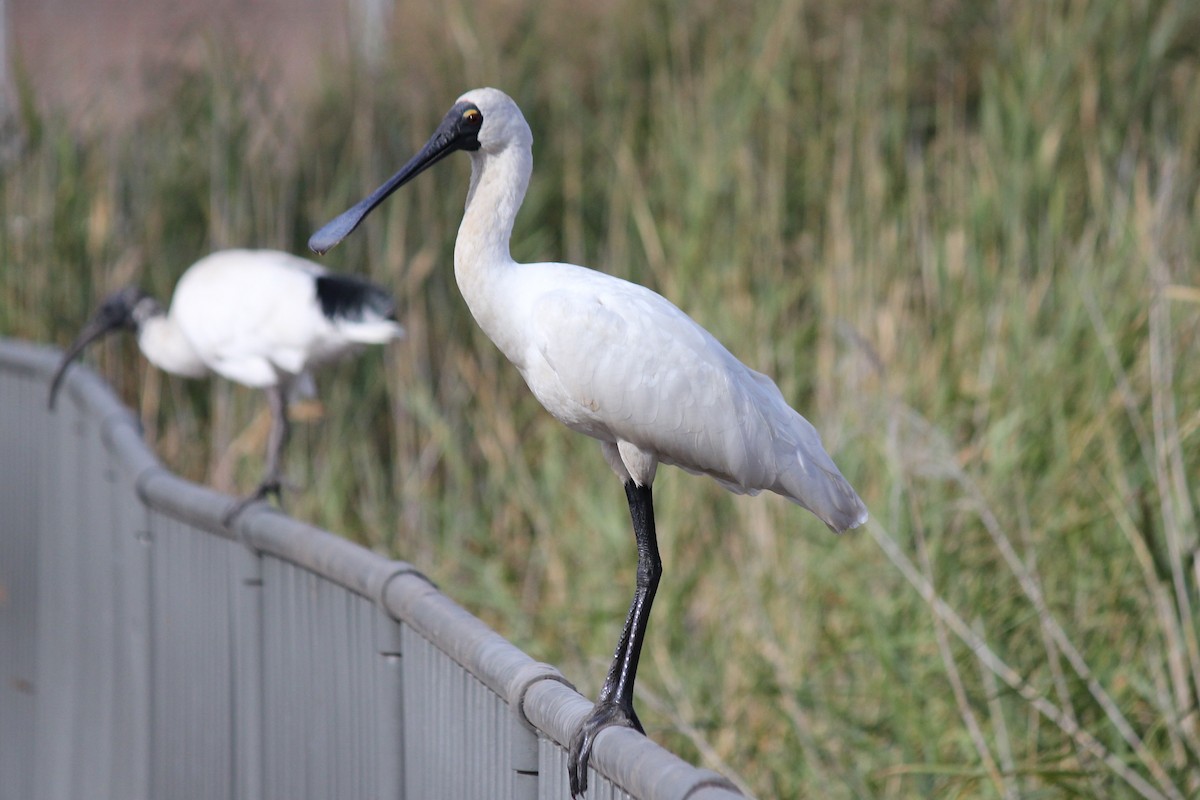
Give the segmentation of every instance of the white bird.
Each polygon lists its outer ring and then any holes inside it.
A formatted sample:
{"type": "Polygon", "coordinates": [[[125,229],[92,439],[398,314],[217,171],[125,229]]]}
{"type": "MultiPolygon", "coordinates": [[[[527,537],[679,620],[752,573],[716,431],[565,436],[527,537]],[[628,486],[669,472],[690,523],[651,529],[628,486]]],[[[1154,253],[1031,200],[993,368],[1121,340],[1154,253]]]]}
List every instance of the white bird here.
{"type": "Polygon", "coordinates": [[[383,344],[404,335],[395,318],[395,302],[387,291],[361,278],[331,273],[319,264],[281,251],[263,250],[228,250],[212,253],[193,264],[178,281],[168,313],[155,299],[136,286],[125,287],[105,299],[69,347],[53,379],[49,399],[51,409],[67,368],[87,345],[116,330],[133,330],[141,351],[150,362],[164,371],[194,379],[213,373],[245,386],[265,389],[272,417],[264,479],[253,493],[237,503],[225,516],[226,525],[250,503],[281,492],[283,454],[291,429],[286,406],[294,390],[310,388],[312,369],[350,355],[368,344],[383,344]]]}
{"type": "Polygon", "coordinates": [[[633,708],[633,687],[647,621],[661,572],[655,532],[651,486],[660,462],[712,477],[732,492],[752,494],[769,489],[810,510],[837,533],[866,522],[866,507],[827,454],[815,428],[788,405],[772,379],[745,366],[703,328],[658,293],[616,277],[565,263],[517,264],[509,254],[511,232],[532,171],[532,133],[516,104],[501,91],[485,88],[467,92],[457,100],[426,145],[405,166],[374,193],[318,231],[309,241],[310,249],[323,254],[351,232],[389,194],[455,149],[470,152],[472,168],[464,216],[457,237],[454,258],[456,281],[477,323],[520,372],[542,406],[568,427],[599,440],[605,459],[624,484],[638,548],[637,584],[628,616],[594,711],[572,739],[569,766],[572,796],[586,791],[587,767],[596,734],[612,724],[643,730],[633,708]]]}

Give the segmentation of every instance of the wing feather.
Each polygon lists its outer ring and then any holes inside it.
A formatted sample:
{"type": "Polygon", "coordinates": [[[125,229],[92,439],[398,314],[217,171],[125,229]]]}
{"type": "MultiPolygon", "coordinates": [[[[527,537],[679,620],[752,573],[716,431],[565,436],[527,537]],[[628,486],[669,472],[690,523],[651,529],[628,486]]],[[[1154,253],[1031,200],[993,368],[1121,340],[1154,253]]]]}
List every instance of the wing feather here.
{"type": "Polygon", "coordinates": [[[851,527],[865,519],[865,508],[825,451],[815,427],[789,406],[772,379],[744,365],[707,331],[663,297],[643,287],[588,270],[585,280],[576,275],[540,293],[528,311],[531,353],[524,363],[525,379],[546,408],[568,426],[605,441],[630,443],[667,464],[712,477],[734,492],[754,494],[764,489],[774,491],[811,510],[836,531],[851,527]]]}

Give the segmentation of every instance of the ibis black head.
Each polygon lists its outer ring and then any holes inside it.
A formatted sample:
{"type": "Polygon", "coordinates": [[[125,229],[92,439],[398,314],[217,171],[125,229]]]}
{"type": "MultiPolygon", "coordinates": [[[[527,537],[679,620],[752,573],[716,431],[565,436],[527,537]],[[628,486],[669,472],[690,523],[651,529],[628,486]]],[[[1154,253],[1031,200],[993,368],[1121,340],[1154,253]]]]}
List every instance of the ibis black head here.
{"type": "Polygon", "coordinates": [[[48,405],[53,410],[58,390],[69,366],[83,351],[87,346],[110,333],[120,330],[136,331],[149,315],[161,312],[156,301],[137,286],[129,286],[108,296],[95,311],[67,350],[52,380],[49,396],[48,405]]]}
{"type": "Polygon", "coordinates": [[[480,148],[479,134],[484,122],[484,115],[479,106],[464,96],[447,113],[427,143],[391,178],[367,197],[325,225],[309,239],[308,246],[315,253],[324,254],[352,232],[370,212],[392,193],[426,169],[456,150],[474,151],[480,148]]]}

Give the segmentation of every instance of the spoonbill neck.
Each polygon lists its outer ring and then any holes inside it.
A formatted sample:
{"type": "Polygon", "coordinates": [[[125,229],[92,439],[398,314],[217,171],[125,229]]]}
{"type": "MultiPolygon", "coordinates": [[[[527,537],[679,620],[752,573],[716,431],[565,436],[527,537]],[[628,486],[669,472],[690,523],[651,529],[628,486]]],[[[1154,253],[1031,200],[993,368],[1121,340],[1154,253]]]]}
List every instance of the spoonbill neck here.
{"type": "Polygon", "coordinates": [[[465,211],[456,240],[455,255],[456,277],[465,294],[464,281],[469,284],[476,273],[512,264],[509,245],[515,219],[525,196],[532,169],[532,154],[530,145],[513,143],[493,152],[481,150],[471,153],[472,171],[465,211]]]}

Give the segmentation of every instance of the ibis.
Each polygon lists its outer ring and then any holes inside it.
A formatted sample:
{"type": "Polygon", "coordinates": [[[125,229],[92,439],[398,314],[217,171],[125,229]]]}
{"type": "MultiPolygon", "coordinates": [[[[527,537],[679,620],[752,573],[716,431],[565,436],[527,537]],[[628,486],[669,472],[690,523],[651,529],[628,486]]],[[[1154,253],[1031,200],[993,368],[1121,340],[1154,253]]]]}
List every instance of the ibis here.
{"type": "Polygon", "coordinates": [[[470,153],[471,171],[465,210],[454,247],[456,283],[477,323],[519,371],[540,403],[565,426],[598,440],[604,457],[624,486],[638,552],[635,592],[614,656],[593,710],[573,736],[568,759],[572,796],[586,791],[588,763],[597,734],[611,725],[643,730],[633,706],[634,683],[651,608],[662,570],[656,536],[651,486],[660,463],[711,477],[731,491],[747,495],[770,489],[803,507],[837,533],[862,525],[868,517],[865,505],[826,452],[816,429],[787,403],[773,380],[743,364],[707,331],[663,297],[645,287],[583,267],[564,263],[517,264],[510,255],[510,236],[532,172],[532,133],[516,103],[500,90],[486,88],[469,91],[457,100],[426,144],[387,183],[312,235],[308,247],[322,254],[352,232],[387,196],[454,150],[470,153]]]}
{"type": "Polygon", "coordinates": [[[225,516],[226,525],[251,503],[273,494],[278,500],[282,487],[282,458],[291,432],[287,404],[294,392],[310,389],[313,369],[348,356],[370,344],[384,344],[403,335],[390,293],[359,277],[332,273],[319,264],[282,251],[234,249],[215,252],[191,265],[177,282],[169,310],[137,286],[124,287],[104,299],[65,353],[51,384],[49,403],[51,409],[68,367],[89,344],[116,330],[133,331],[142,354],[159,369],[191,379],[214,373],[244,386],[265,389],[272,418],[264,477],[254,492],[236,503],[225,516]]]}

